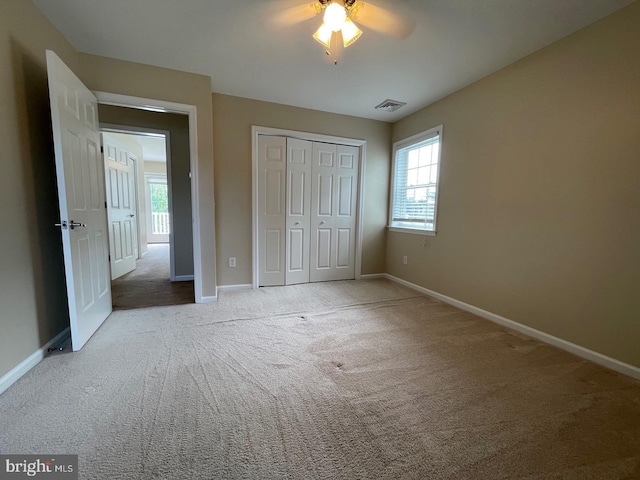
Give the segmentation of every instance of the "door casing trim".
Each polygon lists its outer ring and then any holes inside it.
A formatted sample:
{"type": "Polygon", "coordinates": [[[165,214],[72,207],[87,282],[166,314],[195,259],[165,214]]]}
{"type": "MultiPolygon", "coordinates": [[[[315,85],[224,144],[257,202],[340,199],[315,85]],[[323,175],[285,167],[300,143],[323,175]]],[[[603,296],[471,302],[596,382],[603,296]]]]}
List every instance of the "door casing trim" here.
{"type": "Polygon", "coordinates": [[[213,297],[203,297],[202,284],[202,258],[200,234],[198,165],[197,120],[197,110],[195,105],[184,104],[166,101],[98,91],[92,91],[100,104],[126,107],[158,112],[187,114],[189,123],[190,166],[191,178],[191,194],[193,245],[194,282],[195,303],[205,303],[211,301],[213,297]]]}

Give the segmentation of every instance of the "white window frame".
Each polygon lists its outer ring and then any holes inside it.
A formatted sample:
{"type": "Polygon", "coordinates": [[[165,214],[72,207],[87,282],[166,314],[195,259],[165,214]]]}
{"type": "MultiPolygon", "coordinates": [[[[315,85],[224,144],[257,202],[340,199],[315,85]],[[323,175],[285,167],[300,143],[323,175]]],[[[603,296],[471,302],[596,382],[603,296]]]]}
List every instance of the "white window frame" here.
{"type": "Polygon", "coordinates": [[[389,231],[424,235],[435,236],[437,232],[438,202],[440,187],[439,183],[441,167],[443,124],[394,143],[393,146],[393,158],[390,199],[389,200],[389,210],[388,227],[389,231]],[[434,202],[434,212],[433,229],[429,229],[417,226],[409,226],[393,220],[395,193],[396,193],[397,173],[398,164],[397,160],[399,151],[404,150],[435,137],[439,137],[439,143],[437,163],[438,166],[435,184],[436,192],[434,202]]]}

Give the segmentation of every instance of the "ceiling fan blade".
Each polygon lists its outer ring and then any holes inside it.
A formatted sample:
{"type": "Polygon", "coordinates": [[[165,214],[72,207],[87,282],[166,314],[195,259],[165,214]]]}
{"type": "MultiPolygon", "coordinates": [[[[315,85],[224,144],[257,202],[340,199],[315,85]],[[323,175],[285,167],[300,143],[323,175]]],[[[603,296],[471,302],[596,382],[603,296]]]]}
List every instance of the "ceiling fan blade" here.
{"type": "Polygon", "coordinates": [[[358,0],[354,5],[350,13],[350,17],[353,21],[362,25],[365,27],[388,36],[400,39],[404,39],[409,37],[415,28],[416,24],[415,20],[407,15],[402,15],[368,3],[358,0]]]}
{"type": "Polygon", "coordinates": [[[316,1],[314,2],[308,2],[304,4],[284,9],[277,13],[273,18],[274,23],[280,26],[288,26],[305,21],[317,15],[321,10],[321,5],[316,1]]]}

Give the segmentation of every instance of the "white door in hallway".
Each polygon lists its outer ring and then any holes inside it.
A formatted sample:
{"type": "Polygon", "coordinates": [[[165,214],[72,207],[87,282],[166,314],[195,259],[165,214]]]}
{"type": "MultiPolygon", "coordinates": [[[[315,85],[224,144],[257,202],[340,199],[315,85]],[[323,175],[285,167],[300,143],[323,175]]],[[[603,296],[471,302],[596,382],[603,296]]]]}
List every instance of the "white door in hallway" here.
{"type": "Polygon", "coordinates": [[[359,147],[313,142],[311,235],[310,282],[337,280],[355,279],[355,271],[356,208],[358,189],[359,147]]]}
{"type": "Polygon", "coordinates": [[[128,151],[126,146],[117,141],[110,133],[102,133],[105,171],[107,211],[109,230],[110,262],[112,281],[136,269],[136,261],[138,254],[136,207],[136,192],[135,171],[137,158],[128,151]]]}
{"type": "Polygon", "coordinates": [[[47,50],[46,54],[59,202],[61,230],[72,343],[73,351],[80,350],[112,311],[108,250],[107,218],[106,214],[104,172],[100,151],[100,137],[96,98],[81,82],[54,52],[47,50]]]}

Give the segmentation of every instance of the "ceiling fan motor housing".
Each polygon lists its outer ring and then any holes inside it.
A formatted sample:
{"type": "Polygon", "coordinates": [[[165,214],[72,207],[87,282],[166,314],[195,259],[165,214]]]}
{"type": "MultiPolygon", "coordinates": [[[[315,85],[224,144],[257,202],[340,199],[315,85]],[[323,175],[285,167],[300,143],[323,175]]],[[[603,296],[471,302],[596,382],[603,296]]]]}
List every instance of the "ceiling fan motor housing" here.
{"type": "MultiPolygon", "coordinates": [[[[343,1],[345,8],[350,9],[355,4],[357,0],[343,0],[343,1]]],[[[327,6],[335,0],[316,0],[323,6],[321,7],[325,7],[327,6]]]]}

